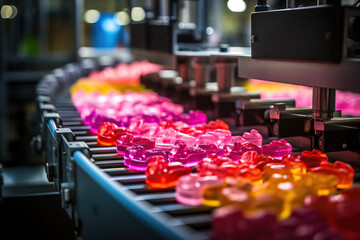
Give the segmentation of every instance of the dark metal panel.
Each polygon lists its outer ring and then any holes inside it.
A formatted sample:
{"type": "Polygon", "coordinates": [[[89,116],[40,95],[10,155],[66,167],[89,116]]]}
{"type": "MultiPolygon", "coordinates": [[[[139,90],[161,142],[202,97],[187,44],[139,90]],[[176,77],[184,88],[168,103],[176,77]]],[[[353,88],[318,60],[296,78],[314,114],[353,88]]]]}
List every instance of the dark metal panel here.
{"type": "Polygon", "coordinates": [[[252,14],[251,20],[252,42],[252,57],[259,59],[277,59],[300,60],[321,61],[340,62],[341,58],[342,44],[342,18],[339,13],[343,9],[338,9],[332,6],[321,6],[319,7],[312,7],[288,9],[274,11],[256,12],[252,14]]]}

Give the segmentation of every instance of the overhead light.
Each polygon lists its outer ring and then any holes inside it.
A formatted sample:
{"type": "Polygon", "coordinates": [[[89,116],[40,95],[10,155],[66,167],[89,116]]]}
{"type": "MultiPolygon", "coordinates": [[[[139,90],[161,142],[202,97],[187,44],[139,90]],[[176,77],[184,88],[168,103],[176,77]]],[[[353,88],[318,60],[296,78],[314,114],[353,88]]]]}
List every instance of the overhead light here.
{"type": "Polygon", "coordinates": [[[144,20],[146,15],[144,9],[141,7],[134,7],[133,9],[132,7],[131,14],[131,19],[134,21],[140,21],[144,20]]]}
{"type": "Polygon", "coordinates": [[[246,9],[246,2],[245,4],[244,0],[228,0],[227,4],[227,8],[228,7],[230,11],[235,12],[244,12],[246,9]]]}
{"type": "Polygon", "coordinates": [[[115,13],[114,17],[115,21],[118,25],[128,25],[130,22],[130,18],[128,14],[124,11],[120,11],[120,12],[115,13]]]}
{"type": "Polygon", "coordinates": [[[18,12],[17,8],[13,5],[3,5],[1,8],[0,14],[1,12],[1,17],[4,19],[12,19],[16,16],[18,12]]]}
{"type": "Polygon", "coordinates": [[[103,20],[101,24],[102,28],[107,32],[109,32],[109,33],[118,31],[120,27],[116,24],[113,18],[107,18],[103,20]]]}
{"type": "Polygon", "coordinates": [[[84,15],[84,21],[91,24],[95,23],[99,20],[100,16],[100,12],[99,11],[94,9],[89,9],[91,10],[87,10],[84,15]]]}
{"type": "Polygon", "coordinates": [[[207,27],[206,30],[207,35],[212,35],[214,33],[214,29],[211,27],[207,27]]]}

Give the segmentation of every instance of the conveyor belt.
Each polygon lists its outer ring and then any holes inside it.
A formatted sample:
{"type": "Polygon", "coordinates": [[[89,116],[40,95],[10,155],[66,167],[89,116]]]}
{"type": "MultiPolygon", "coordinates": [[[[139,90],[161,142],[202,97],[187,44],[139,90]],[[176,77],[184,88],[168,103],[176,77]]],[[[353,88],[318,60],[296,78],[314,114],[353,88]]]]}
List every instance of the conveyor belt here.
{"type": "Polygon", "coordinates": [[[178,203],[175,198],[175,188],[163,189],[151,189],[145,182],[146,175],[142,172],[130,171],[124,164],[123,157],[118,155],[115,146],[105,147],[98,144],[96,140],[97,136],[91,133],[90,127],[83,124],[79,114],[74,107],[71,102],[54,103],[62,121],[63,127],[70,128],[75,135],[76,141],[84,141],[89,147],[94,162],[93,164],[99,168],[99,170],[108,175],[110,179],[133,193],[134,193],[133,202],[144,201],[149,203],[151,207],[147,210],[153,213],[166,213],[177,222],[178,225],[183,225],[198,233],[201,239],[210,239],[211,235],[211,213],[214,208],[203,206],[189,206],[178,203]]]}

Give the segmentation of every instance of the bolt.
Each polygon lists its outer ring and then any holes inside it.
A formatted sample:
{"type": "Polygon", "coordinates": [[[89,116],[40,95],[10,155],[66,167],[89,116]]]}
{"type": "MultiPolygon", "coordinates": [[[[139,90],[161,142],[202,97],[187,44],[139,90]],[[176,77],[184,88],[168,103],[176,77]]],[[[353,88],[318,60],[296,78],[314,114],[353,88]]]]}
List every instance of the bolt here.
{"type": "Polygon", "coordinates": [[[272,130],[274,135],[277,136],[279,135],[279,124],[277,121],[273,126],[272,130]]]}
{"type": "Polygon", "coordinates": [[[321,137],[318,139],[318,144],[321,151],[324,151],[324,140],[323,136],[319,136],[321,137]]]}
{"type": "Polygon", "coordinates": [[[71,201],[70,190],[69,188],[64,188],[63,191],[63,199],[65,203],[69,203],[71,201]]]}
{"type": "Polygon", "coordinates": [[[255,43],[256,39],[257,40],[255,36],[253,35],[251,35],[251,43],[255,43]]]}

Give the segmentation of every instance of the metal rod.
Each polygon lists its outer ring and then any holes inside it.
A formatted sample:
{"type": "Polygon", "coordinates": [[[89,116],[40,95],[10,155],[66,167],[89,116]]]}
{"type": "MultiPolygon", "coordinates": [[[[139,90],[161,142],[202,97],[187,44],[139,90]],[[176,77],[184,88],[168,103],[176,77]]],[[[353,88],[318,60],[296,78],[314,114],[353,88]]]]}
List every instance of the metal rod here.
{"type": "Polygon", "coordinates": [[[257,5],[255,7],[255,12],[266,11],[270,10],[270,6],[267,4],[267,0],[258,0],[257,3],[257,5]]]}
{"type": "Polygon", "coordinates": [[[315,120],[321,120],[319,121],[326,120],[332,118],[335,111],[335,102],[336,90],[334,89],[325,88],[317,87],[313,87],[313,100],[312,102],[313,116],[315,120]]]}

